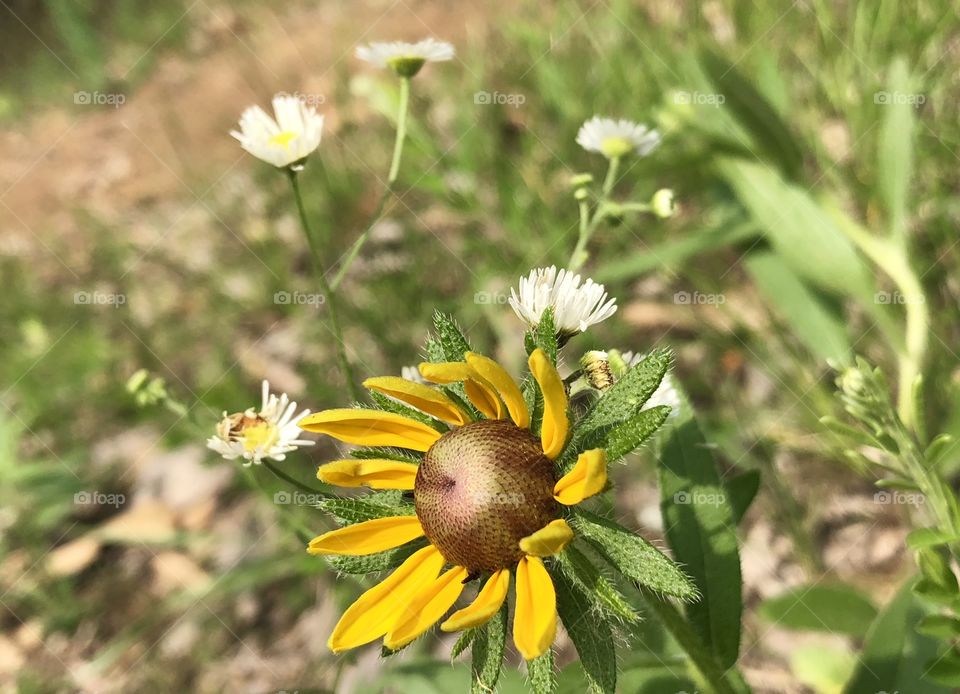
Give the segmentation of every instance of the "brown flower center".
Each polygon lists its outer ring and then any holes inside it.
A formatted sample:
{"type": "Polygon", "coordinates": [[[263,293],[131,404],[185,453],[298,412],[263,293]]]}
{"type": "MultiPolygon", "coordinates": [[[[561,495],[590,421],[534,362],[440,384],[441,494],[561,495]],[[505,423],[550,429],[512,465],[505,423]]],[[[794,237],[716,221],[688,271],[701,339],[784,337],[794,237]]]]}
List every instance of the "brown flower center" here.
{"type": "Polygon", "coordinates": [[[427,537],[451,564],[462,566],[471,571],[492,571],[513,566],[522,556],[518,544],[521,539],[537,531],[556,518],[558,509],[553,497],[554,465],[544,454],[539,441],[527,430],[519,428],[508,420],[486,420],[471,423],[452,430],[432,445],[417,472],[414,491],[416,511],[427,537]]]}

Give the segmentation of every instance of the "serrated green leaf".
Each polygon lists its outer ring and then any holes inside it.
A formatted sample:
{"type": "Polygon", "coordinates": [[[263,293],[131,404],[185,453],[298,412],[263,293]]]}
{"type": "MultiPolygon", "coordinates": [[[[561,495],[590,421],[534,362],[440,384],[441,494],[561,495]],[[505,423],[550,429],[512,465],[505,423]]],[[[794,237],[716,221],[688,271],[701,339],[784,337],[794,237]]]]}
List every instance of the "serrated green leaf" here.
{"type": "Polygon", "coordinates": [[[477,628],[470,628],[462,632],[455,643],[451,651],[450,658],[452,662],[470,646],[477,634],[477,628]]]}
{"type": "Polygon", "coordinates": [[[915,118],[915,106],[908,97],[912,92],[907,64],[903,58],[897,58],[892,61],[888,71],[886,90],[878,92],[874,99],[874,109],[881,112],[882,121],[878,146],[878,187],[881,201],[886,209],[890,231],[897,236],[905,234],[910,185],[913,177],[913,157],[915,118]]]}
{"type": "Polygon", "coordinates": [[[590,448],[588,444],[602,438],[613,428],[630,420],[640,412],[642,407],[659,386],[672,362],[672,353],[668,350],[658,350],[630,369],[596,401],[584,417],[575,425],[568,443],[559,460],[561,471],[571,467],[579,453],[590,448]]]}
{"type": "Polygon", "coordinates": [[[926,669],[926,663],[936,655],[937,642],[914,631],[914,625],[929,611],[913,596],[909,581],[879,614],[869,629],[860,658],[860,664],[844,689],[844,694],[876,694],[881,691],[917,694],[946,694],[946,690],[923,679],[922,675],[926,669]]]}
{"type": "Polygon", "coordinates": [[[543,350],[553,364],[556,364],[559,346],[552,307],[547,307],[541,315],[540,320],[535,330],[532,335],[534,348],[539,348],[543,350]]]}
{"type": "Polygon", "coordinates": [[[356,523],[383,517],[413,515],[415,511],[413,504],[404,500],[402,491],[396,490],[391,490],[371,493],[361,497],[338,497],[322,500],[319,504],[319,508],[329,513],[343,523],[356,523]]]}
{"type": "Polygon", "coordinates": [[[418,410],[396,401],[377,391],[370,391],[371,398],[376,404],[378,409],[403,416],[425,424],[443,433],[449,430],[449,426],[418,410]]]}
{"type": "Polygon", "coordinates": [[[555,557],[560,568],[572,582],[578,585],[585,594],[592,598],[595,612],[602,612],[630,622],[636,622],[640,617],[623,596],[600,572],[583,553],[571,544],[565,550],[555,557]]]}
{"type": "Polygon", "coordinates": [[[603,447],[606,451],[608,462],[616,462],[636,449],[653,435],[663,424],[671,412],[671,407],[664,405],[659,405],[642,411],[627,421],[613,427],[607,432],[602,441],[595,443],[591,442],[588,437],[584,444],[584,450],[595,447],[603,447]]]}
{"type": "Polygon", "coordinates": [[[740,566],[735,516],[717,470],[715,462],[689,406],[684,406],[678,419],[670,429],[658,466],[661,496],[661,509],[668,541],[676,559],[684,565],[685,572],[690,575],[703,599],[686,607],[686,615],[723,667],[730,667],[736,662],[739,650],[742,606],[740,566]]]}
{"type": "Polygon", "coordinates": [[[877,614],[877,609],[863,592],[849,585],[839,584],[830,585],[815,584],[808,586],[800,586],[789,590],[782,594],[764,601],[759,608],[759,615],[768,622],[787,629],[819,631],[846,634],[856,637],[864,637],[877,614]]]}
{"type": "Polygon", "coordinates": [[[437,311],[434,315],[434,325],[436,333],[445,361],[463,361],[466,352],[472,351],[468,341],[453,317],[437,311]]]}
{"type": "Polygon", "coordinates": [[[498,613],[482,626],[476,628],[477,634],[473,640],[472,657],[472,668],[473,678],[471,692],[475,694],[488,694],[494,691],[502,668],[506,639],[508,616],[508,610],[506,600],[498,613]]]}
{"type": "Polygon", "coordinates": [[[567,632],[575,646],[582,666],[587,677],[588,691],[600,694],[614,694],[616,687],[616,657],[613,634],[608,623],[604,620],[591,618],[591,601],[583,591],[561,571],[552,571],[557,597],[557,610],[567,632]]]}
{"type": "Polygon", "coordinates": [[[324,557],[328,564],[337,571],[344,574],[369,574],[392,570],[402,564],[411,554],[427,545],[425,540],[419,539],[397,548],[374,554],[361,556],[337,555],[328,555],[324,557]]]}
{"type": "Polygon", "coordinates": [[[541,656],[531,661],[527,661],[530,690],[536,694],[551,694],[555,691],[557,682],[554,667],[554,654],[551,647],[541,656]]]}
{"type": "Polygon", "coordinates": [[[358,459],[385,459],[416,464],[422,463],[423,459],[423,454],[415,451],[389,447],[373,447],[369,448],[356,448],[350,452],[351,457],[358,459]]]}
{"type": "Polygon", "coordinates": [[[660,593],[671,595],[686,600],[694,600],[697,596],[697,589],[678,566],[643,538],[611,521],[578,508],[573,510],[571,521],[580,536],[589,542],[616,568],[627,578],[660,593]]]}

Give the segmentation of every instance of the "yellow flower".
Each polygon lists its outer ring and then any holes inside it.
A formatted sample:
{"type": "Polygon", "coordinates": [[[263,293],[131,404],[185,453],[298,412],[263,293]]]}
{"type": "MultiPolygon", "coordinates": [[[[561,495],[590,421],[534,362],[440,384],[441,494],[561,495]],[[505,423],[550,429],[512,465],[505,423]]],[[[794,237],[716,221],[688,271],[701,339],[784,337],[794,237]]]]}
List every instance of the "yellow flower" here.
{"type": "Polygon", "coordinates": [[[387,648],[399,649],[431,628],[453,607],[470,580],[484,579],[473,602],[449,615],[439,627],[446,632],[481,626],[499,611],[508,594],[512,571],[515,577],[516,604],[513,631],[514,644],[527,661],[546,653],[553,642],[557,627],[556,593],[543,559],[558,553],[573,539],[573,531],[562,516],[562,509],[600,492],[606,484],[606,455],[600,448],[583,452],[570,472],[556,480],[555,461],[566,445],[569,429],[567,394],[558,372],[544,352],[538,349],[529,356],[529,368],[543,396],[543,414],[538,437],[530,431],[531,415],[518,384],[496,361],[468,351],[462,362],[420,364],[423,379],[436,384],[462,383],[468,400],[483,417],[474,420],[471,410],[438,388],[394,376],[368,379],[364,386],[402,402],[452,427],[445,433],[414,419],[383,411],[356,409],[329,410],[308,416],[298,423],[302,428],[358,445],[399,447],[426,453],[421,464],[372,459],[336,461],[320,467],[317,478],[340,486],[413,491],[416,515],[379,518],[336,529],[312,540],[307,551],[314,554],[366,555],[391,549],[425,536],[430,543],[410,556],[389,577],[363,594],[342,616],[327,645],[336,653],[382,638],[387,648]]]}

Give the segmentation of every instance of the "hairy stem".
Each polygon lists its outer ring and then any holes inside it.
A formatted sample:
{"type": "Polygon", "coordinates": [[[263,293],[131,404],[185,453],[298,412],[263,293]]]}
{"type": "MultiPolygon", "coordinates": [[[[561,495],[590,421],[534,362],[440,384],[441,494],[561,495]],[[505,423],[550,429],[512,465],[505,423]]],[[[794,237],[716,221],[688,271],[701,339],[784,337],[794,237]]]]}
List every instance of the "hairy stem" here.
{"type": "Polygon", "coordinates": [[[310,249],[313,268],[316,279],[325,297],[325,304],[329,318],[329,328],[334,338],[336,354],[341,373],[346,382],[351,398],[356,401],[360,399],[360,393],[354,380],[352,369],[348,358],[338,315],[336,296],[326,278],[320,251],[320,244],[309,222],[303,202],[297,171],[288,170],[290,180],[299,213],[300,221],[310,249]]]}
{"type": "Polygon", "coordinates": [[[410,88],[410,78],[402,76],[400,84],[400,95],[396,134],[392,158],[386,186],[382,192],[373,216],[364,230],[351,247],[343,263],[331,283],[332,289],[337,289],[349,269],[368,239],[373,228],[381,219],[386,202],[393,190],[398,175],[406,135],[410,88]]]}

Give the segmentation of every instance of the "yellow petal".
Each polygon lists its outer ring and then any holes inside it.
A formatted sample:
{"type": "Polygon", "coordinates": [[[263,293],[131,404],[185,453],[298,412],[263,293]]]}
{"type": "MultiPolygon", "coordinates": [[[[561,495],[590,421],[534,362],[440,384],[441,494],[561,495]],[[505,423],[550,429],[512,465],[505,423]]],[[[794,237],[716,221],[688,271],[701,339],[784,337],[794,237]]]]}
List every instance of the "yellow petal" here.
{"type": "Polygon", "coordinates": [[[482,355],[468,352],[465,356],[467,362],[476,372],[480,376],[494,387],[505,404],[514,423],[521,428],[528,428],[530,423],[529,412],[520,389],[509,373],[493,360],[482,355]]]}
{"type": "Polygon", "coordinates": [[[601,449],[593,449],[581,453],[574,468],[557,482],[554,489],[555,499],[563,505],[574,505],[600,492],[606,484],[607,476],[606,470],[607,462],[605,451],[601,449]]]}
{"type": "Polygon", "coordinates": [[[569,426],[567,415],[567,398],[563,383],[556,369],[542,350],[538,348],[530,356],[528,361],[532,374],[539,384],[544,400],[544,410],[541,428],[541,441],[545,456],[554,460],[561,452],[565,444],[569,426]]]}
{"type": "Polygon", "coordinates": [[[441,436],[439,432],[420,422],[392,413],[374,410],[356,409],[332,409],[309,415],[298,422],[299,427],[308,431],[326,434],[345,442],[367,446],[393,446],[425,452],[441,436]]]}
{"type": "Polygon", "coordinates": [[[469,421],[464,412],[449,398],[441,392],[426,385],[398,377],[379,377],[367,379],[363,384],[368,389],[375,390],[405,403],[416,409],[436,418],[459,426],[469,421]]]}
{"type": "Polygon", "coordinates": [[[413,490],[418,467],[414,464],[384,459],[347,459],[334,461],[319,467],[317,474],[318,479],[329,484],[346,487],[368,486],[375,489],[390,489],[413,490]]]}
{"type": "Polygon", "coordinates": [[[501,569],[490,576],[473,602],[468,606],[452,614],[440,627],[444,632],[457,631],[483,625],[498,612],[508,593],[510,574],[509,569],[501,569]]]}
{"type": "Polygon", "coordinates": [[[393,650],[400,648],[416,638],[433,626],[456,601],[464,588],[463,580],[467,577],[469,572],[464,567],[454,567],[441,575],[430,584],[424,587],[410,602],[391,630],[387,634],[383,644],[393,650]]]}
{"type": "Polygon", "coordinates": [[[534,533],[520,540],[519,544],[520,548],[525,554],[537,557],[545,557],[554,555],[562,551],[573,538],[574,533],[564,519],[556,519],[534,533]]]}
{"type": "Polygon", "coordinates": [[[552,582],[541,560],[535,557],[524,557],[518,562],[516,584],[516,612],[514,618],[513,635],[516,648],[527,661],[532,660],[542,655],[552,645],[556,632],[557,617],[556,612],[556,593],[552,582]]]}
{"type": "Polygon", "coordinates": [[[404,609],[411,599],[425,584],[435,580],[443,566],[444,559],[437,549],[431,545],[420,550],[412,555],[387,578],[361,595],[345,612],[334,629],[328,641],[328,647],[336,653],[365,644],[386,634],[396,621],[397,614],[404,609]]]}
{"type": "Polygon", "coordinates": [[[422,376],[427,380],[435,383],[446,384],[458,382],[463,382],[466,394],[472,403],[487,419],[500,419],[506,417],[506,410],[496,393],[495,389],[466,362],[447,362],[445,363],[420,363],[419,369],[422,376]]]}
{"type": "Polygon", "coordinates": [[[315,555],[325,555],[329,554],[358,556],[371,554],[400,546],[423,535],[423,528],[416,516],[392,516],[394,517],[379,518],[350,525],[328,532],[311,540],[308,547],[308,553],[315,555]]]}

